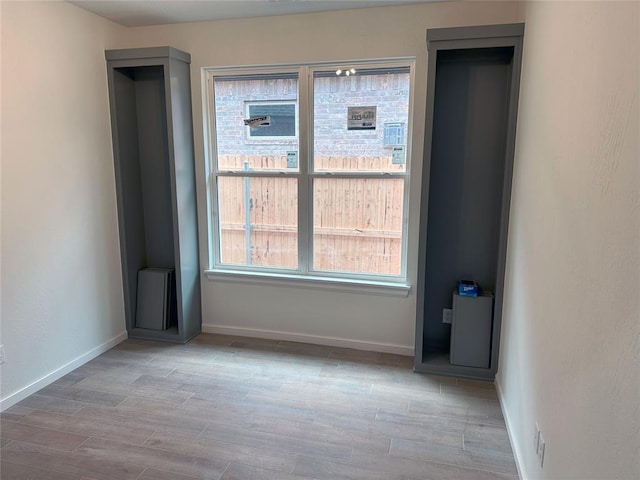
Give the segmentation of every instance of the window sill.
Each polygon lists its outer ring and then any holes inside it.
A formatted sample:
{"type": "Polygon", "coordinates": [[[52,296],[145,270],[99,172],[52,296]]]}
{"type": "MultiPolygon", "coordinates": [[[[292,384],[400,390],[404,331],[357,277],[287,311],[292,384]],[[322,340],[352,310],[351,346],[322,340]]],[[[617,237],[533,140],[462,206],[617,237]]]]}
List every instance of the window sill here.
{"type": "Polygon", "coordinates": [[[331,277],[293,275],[259,272],[247,272],[218,269],[214,270],[205,270],[204,274],[209,281],[228,283],[235,283],[285,287],[292,288],[302,288],[370,295],[400,297],[407,297],[411,289],[410,285],[399,283],[357,280],[331,277]]]}

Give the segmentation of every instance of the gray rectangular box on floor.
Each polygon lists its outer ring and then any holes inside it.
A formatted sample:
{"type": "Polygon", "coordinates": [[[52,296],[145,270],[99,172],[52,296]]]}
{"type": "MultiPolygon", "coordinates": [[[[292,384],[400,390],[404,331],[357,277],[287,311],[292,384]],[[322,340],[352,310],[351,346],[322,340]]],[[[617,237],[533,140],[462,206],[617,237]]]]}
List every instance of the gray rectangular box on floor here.
{"type": "Polygon", "coordinates": [[[137,295],[135,327],[154,330],[165,330],[172,324],[172,306],[174,302],[174,283],[173,279],[174,269],[148,268],[138,271],[137,282],[137,295]]]}
{"type": "Polygon", "coordinates": [[[494,294],[482,294],[475,297],[460,296],[456,291],[453,295],[453,314],[451,332],[450,355],[450,364],[457,365],[482,368],[488,368],[490,363],[493,308],[494,294]]]}

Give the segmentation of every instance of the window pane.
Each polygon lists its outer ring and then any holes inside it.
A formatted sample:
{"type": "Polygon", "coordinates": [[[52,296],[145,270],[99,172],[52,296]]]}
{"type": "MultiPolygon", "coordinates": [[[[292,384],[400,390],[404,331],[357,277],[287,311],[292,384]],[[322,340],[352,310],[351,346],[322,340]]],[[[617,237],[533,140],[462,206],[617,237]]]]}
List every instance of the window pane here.
{"type": "Polygon", "coordinates": [[[313,86],[314,109],[313,116],[314,154],[314,170],[319,171],[368,171],[405,172],[407,133],[404,127],[408,122],[410,79],[409,68],[400,68],[349,70],[349,76],[345,75],[346,70],[324,72],[315,72],[313,86]]]}
{"type": "Polygon", "coordinates": [[[296,137],[296,107],[295,103],[289,103],[281,102],[279,103],[270,103],[248,104],[248,118],[264,117],[267,119],[260,128],[247,128],[250,137],[296,137]]]}
{"type": "Polygon", "coordinates": [[[298,264],[297,218],[298,212],[297,178],[251,177],[218,177],[218,201],[220,237],[220,259],[223,264],[267,266],[285,268],[297,268],[298,264]]]}
{"type": "Polygon", "coordinates": [[[265,75],[214,77],[215,118],[217,166],[220,171],[233,170],[271,171],[276,170],[298,172],[298,81],[297,74],[265,75]]]}
{"type": "Polygon", "coordinates": [[[402,258],[402,231],[404,184],[403,179],[366,179],[362,178],[346,179],[319,178],[314,180],[314,223],[313,230],[314,252],[313,267],[317,270],[387,275],[400,275],[402,258]]]}

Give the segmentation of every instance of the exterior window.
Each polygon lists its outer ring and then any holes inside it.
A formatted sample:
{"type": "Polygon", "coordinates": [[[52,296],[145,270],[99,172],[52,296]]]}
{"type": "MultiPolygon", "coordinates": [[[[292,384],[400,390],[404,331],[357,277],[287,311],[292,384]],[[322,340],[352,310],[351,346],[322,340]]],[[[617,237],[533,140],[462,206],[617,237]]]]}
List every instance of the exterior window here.
{"type": "Polygon", "coordinates": [[[269,67],[240,70],[209,69],[207,102],[209,147],[208,193],[210,200],[210,266],[212,270],[294,275],[403,283],[406,279],[406,229],[408,170],[407,133],[405,129],[409,117],[411,66],[405,63],[390,62],[373,65],[358,64],[348,69],[332,65],[273,68],[269,67]],[[337,74],[337,70],[350,72],[349,76],[337,74]]]}

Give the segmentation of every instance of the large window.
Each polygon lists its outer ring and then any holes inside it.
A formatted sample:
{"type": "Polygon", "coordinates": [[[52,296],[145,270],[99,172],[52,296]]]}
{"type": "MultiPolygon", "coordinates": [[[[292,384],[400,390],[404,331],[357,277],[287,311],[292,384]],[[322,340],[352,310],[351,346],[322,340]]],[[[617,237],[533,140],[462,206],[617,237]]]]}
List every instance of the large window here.
{"type": "Polygon", "coordinates": [[[406,276],[406,228],[408,173],[408,134],[411,82],[411,62],[388,62],[376,64],[330,65],[235,70],[207,69],[207,131],[209,140],[208,191],[210,202],[210,261],[212,270],[346,279],[403,283],[406,276]]]}

